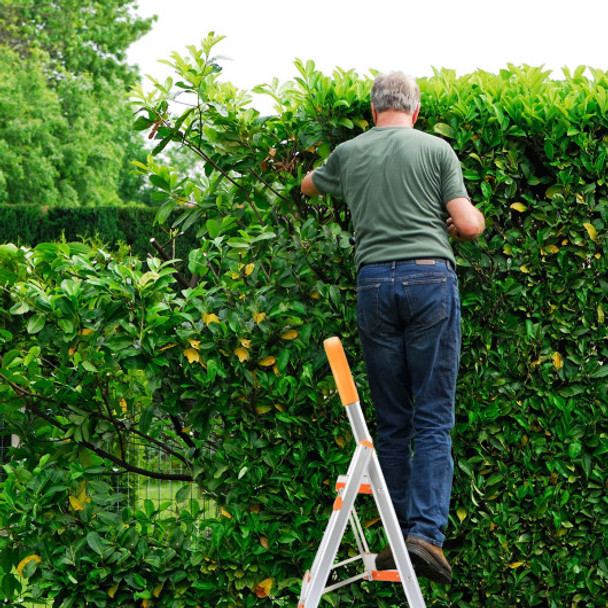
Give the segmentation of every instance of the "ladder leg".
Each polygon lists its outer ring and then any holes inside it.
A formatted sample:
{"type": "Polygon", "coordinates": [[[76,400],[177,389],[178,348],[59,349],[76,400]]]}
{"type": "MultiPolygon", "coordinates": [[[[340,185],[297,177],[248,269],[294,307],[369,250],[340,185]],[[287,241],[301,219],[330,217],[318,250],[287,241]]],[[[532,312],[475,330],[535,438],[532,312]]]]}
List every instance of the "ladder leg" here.
{"type": "Polygon", "coordinates": [[[417,578],[410,559],[399,523],[382,473],[377,455],[375,450],[371,457],[368,472],[372,484],[375,501],[383,523],[406,596],[409,608],[425,608],[425,603],[421,593],[417,578]]]}
{"type": "Polygon", "coordinates": [[[348,479],[342,492],[336,499],[334,503],[334,509],[312,566],[311,570],[307,572],[304,578],[300,599],[299,608],[317,608],[329,575],[330,568],[334,561],[362,480],[374,451],[372,446],[366,442],[362,442],[357,446],[347,475],[348,479]]]}

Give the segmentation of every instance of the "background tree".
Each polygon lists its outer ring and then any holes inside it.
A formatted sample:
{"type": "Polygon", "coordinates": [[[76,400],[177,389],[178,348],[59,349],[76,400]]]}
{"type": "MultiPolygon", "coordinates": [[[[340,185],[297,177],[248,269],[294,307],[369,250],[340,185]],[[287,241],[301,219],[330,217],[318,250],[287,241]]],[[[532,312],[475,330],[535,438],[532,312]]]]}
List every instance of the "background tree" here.
{"type": "Polygon", "coordinates": [[[101,78],[108,80],[116,78],[128,86],[137,80],[137,70],[126,63],[126,51],[131,44],[148,32],[154,19],[143,19],[136,16],[137,0],[0,0],[0,44],[16,51],[21,59],[26,59],[36,51],[43,50],[48,57],[47,70],[57,78],[64,72],[76,75],[88,73],[96,82],[101,78]]]}
{"type": "Polygon", "coordinates": [[[127,128],[130,112],[125,94],[137,78],[137,70],[126,63],[125,52],[129,45],[149,29],[151,21],[133,17],[134,1],[44,2],[0,0],[0,105],[0,202],[15,204],[84,205],[114,204],[134,200],[147,201],[141,181],[134,176],[130,163],[132,159],[145,157],[142,141],[127,128]]]}

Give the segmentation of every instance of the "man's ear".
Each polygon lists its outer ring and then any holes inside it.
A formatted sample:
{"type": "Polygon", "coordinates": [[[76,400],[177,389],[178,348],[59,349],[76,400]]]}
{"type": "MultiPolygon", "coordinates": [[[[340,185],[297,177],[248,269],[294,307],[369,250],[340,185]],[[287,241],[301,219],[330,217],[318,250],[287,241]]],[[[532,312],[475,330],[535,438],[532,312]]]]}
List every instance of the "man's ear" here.
{"type": "Polygon", "coordinates": [[[373,103],[371,103],[371,108],[373,120],[374,124],[378,124],[377,123],[378,114],[373,103]]]}
{"type": "Polygon", "coordinates": [[[419,102],[412,116],[412,126],[415,124],[418,118],[420,109],[420,104],[419,102]]]}

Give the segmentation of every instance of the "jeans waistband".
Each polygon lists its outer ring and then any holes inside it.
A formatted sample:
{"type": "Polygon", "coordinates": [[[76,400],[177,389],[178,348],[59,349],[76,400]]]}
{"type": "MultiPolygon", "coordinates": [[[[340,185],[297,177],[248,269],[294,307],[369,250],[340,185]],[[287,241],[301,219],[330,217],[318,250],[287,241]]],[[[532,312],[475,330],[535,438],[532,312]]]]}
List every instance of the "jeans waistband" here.
{"type": "Polygon", "coordinates": [[[406,262],[413,263],[420,265],[427,265],[432,266],[436,264],[443,264],[455,271],[455,266],[451,260],[444,258],[427,257],[423,258],[413,258],[385,261],[381,262],[363,263],[359,267],[376,266],[393,265],[406,262]]]}

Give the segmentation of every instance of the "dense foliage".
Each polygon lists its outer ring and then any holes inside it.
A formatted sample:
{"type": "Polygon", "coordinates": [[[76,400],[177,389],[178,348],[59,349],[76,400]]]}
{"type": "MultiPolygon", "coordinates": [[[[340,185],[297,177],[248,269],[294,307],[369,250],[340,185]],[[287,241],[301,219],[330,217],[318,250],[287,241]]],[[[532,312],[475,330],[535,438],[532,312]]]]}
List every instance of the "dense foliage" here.
{"type": "Polygon", "coordinates": [[[93,207],[75,207],[27,205],[0,205],[0,243],[10,243],[33,246],[40,243],[50,242],[87,240],[102,243],[110,249],[114,251],[126,244],[134,256],[144,258],[151,252],[158,253],[150,241],[153,237],[166,253],[167,257],[187,259],[189,252],[199,245],[194,230],[190,230],[185,234],[181,231],[171,229],[170,224],[180,213],[176,211],[170,216],[164,226],[155,224],[156,209],[149,205],[129,205],[93,207]],[[174,238],[180,233],[179,239],[174,238]]]}
{"type": "Polygon", "coordinates": [[[130,161],[135,157],[145,157],[143,142],[125,126],[131,118],[126,91],[136,80],[136,72],[126,64],[125,55],[127,47],[149,29],[150,21],[133,17],[134,0],[89,0],[85,2],[40,0],[0,0],[0,203],[74,206],[112,204],[134,200],[145,201],[141,180],[134,178],[130,161]]]}
{"type": "MultiPolygon", "coordinates": [[[[0,501],[3,592],[11,598],[26,577],[30,596],[49,598],[62,608],[96,605],[212,606],[295,605],[302,573],[309,567],[332,506],[332,480],[345,470],[354,446],[320,346],[326,337],[338,334],[344,342],[370,421],[373,417],[355,333],[354,275],[348,211],[342,200],[303,200],[297,187],[303,173],[323,160],[335,145],[369,127],[369,79],[337,69],[331,78],[298,61],[295,81],[259,87],[276,100],[276,116],[262,117],[250,107],[247,96],[221,80],[221,69],[211,53],[217,40],[211,36],[187,58],[173,56],[178,79],[139,96],[136,128],[155,132],[157,154],[167,145],[180,144],[204,161],[204,178],[196,182],[151,158],[138,165],[158,190],[161,221],[177,208],[184,212],[175,224],[197,228],[201,243],[183,264],[117,258],[104,251],[77,244],[40,245],[34,248],[1,247],[0,404],[14,431],[28,439],[15,454],[0,501]],[[161,447],[188,466],[184,477],[201,486],[218,503],[218,517],[197,517],[197,503],[186,504],[179,518],[167,520],[146,509],[111,509],[112,493],[97,477],[113,468],[134,470],[125,446],[135,439],[161,447]]],[[[418,127],[449,139],[461,158],[469,191],[488,219],[488,231],[479,243],[456,244],[463,303],[464,344],[455,433],[456,476],[447,552],[455,567],[455,581],[449,590],[423,583],[424,596],[445,606],[605,606],[608,538],[606,336],[605,324],[607,188],[604,176],[608,151],[607,74],[580,70],[557,82],[540,69],[509,67],[496,76],[481,72],[458,78],[447,70],[421,81],[423,114],[418,127]]],[[[402,591],[387,585],[365,584],[328,596],[332,605],[402,606],[402,591]]],[[[371,507],[362,505],[374,550],[383,545],[371,507]]]]}

